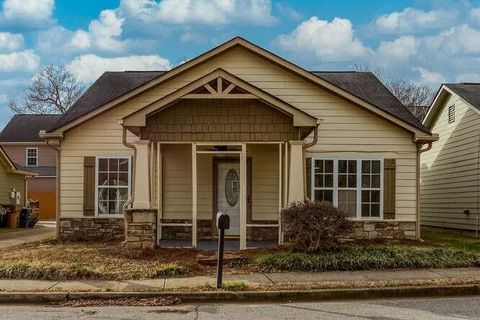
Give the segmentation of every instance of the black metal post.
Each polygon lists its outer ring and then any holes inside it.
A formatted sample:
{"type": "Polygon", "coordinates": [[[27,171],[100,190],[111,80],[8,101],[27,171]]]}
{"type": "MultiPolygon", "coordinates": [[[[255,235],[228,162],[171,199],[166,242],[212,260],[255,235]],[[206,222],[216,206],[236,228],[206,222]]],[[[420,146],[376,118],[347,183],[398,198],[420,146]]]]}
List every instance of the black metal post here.
{"type": "Polygon", "coordinates": [[[222,286],[223,263],[224,247],[224,241],[225,229],[220,227],[219,232],[218,244],[217,263],[217,284],[216,286],[219,290],[222,286]]]}

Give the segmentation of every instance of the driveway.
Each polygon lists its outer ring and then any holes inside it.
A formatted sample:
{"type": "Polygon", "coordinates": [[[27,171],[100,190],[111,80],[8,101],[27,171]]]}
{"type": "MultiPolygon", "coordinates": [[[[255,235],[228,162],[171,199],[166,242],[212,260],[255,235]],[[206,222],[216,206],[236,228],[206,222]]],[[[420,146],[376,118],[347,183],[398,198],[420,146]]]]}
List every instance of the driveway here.
{"type": "Polygon", "coordinates": [[[0,233],[0,249],[11,247],[23,244],[23,243],[39,241],[54,237],[55,237],[55,228],[53,227],[37,226],[33,228],[24,229],[20,229],[16,231],[4,233],[0,233]]]}

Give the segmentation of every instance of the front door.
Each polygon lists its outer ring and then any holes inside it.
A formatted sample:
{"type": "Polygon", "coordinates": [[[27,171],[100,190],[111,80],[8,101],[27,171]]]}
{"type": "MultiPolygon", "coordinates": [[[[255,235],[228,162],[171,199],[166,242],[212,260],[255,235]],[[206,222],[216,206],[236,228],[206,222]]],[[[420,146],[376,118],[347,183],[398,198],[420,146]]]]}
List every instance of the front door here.
{"type": "Polygon", "coordinates": [[[228,236],[240,236],[240,166],[239,161],[220,161],[217,163],[216,178],[216,207],[217,211],[222,211],[230,216],[230,228],[224,232],[228,236]]]}

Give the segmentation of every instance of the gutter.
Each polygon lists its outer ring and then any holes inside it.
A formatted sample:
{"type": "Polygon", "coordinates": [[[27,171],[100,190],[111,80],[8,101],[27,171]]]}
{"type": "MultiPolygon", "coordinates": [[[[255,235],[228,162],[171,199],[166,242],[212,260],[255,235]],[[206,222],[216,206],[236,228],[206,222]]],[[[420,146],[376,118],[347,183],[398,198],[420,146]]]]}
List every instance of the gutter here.
{"type": "Polygon", "coordinates": [[[318,141],[318,129],[322,120],[321,119],[317,119],[317,123],[314,129],[314,136],[312,141],[308,143],[303,145],[302,149],[303,153],[303,168],[304,166],[303,174],[304,192],[304,196],[305,200],[311,201],[309,193],[307,189],[307,178],[305,177],[306,159],[306,151],[310,148],[316,145],[318,141]]]}

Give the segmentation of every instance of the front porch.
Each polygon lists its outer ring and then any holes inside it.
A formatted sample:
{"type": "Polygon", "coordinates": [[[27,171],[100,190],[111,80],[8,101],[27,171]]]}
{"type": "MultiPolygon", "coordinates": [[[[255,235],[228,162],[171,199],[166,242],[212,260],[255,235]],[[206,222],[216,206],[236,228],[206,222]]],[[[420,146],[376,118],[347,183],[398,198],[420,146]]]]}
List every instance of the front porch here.
{"type": "Polygon", "coordinates": [[[123,119],[124,135],[127,129],[139,139],[134,145],[135,150],[133,194],[133,210],[156,210],[155,225],[155,246],[159,245],[164,240],[188,241],[192,247],[198,248],[199,241],[216,239],[215,217],[219,210],[230,215],[231,227],[226,233],[228,239],[238,241],[240,250],[248,248],[248,241],[267,241],[282,244],[282,235],[280,211],[287,203],[304,199],[305,170],[304,163],[303,140],[317,127],[317,119],[263,91],[222,70],[216,70],[139,111],[135,112],[123,119]]]}
{"type": "Polygon", "coordinates": [[[138,146],[146,146],[145,151],[151,156],[142,158],[148,160],[147,165],[140,163],[141,155],[137,152],[133,209],[127,210],[127,238],[130,230],[134,229],[133,235],[136,240],[140,230],[152,232],[148,237],[154,237],[155,246],[177,247],[210,248],[217,238],[217,230],[215,224],[216,212],[221,211],[228,214],[231,220],[230,229],[226,231],[226,237],[232,249],[243,249],[281,244],[283,240],[280,210],[290,201],[295,201],[290,195],[289,184],[296,189],[291,194],[303,198],[303,173],[293,166],[302,167],[302,157],[292,157],[292,151],[301,152],[301,144],[290,142],[265,142],[235,143],[231,142],[213,143],[201,142],[189,143],[167,142],[140,142],[138,146]],[[142,171],[152,171],[143,178],[150,177],[150,183],[146,184],[142,181],[142,171]],[[148,192],[149,196],[142,198],[141,191],[148,192]],[[297,159],[299,163],[292,162],[291,159],[297,159]],[[149,207],[141,208],[147,202],[149,207]],[[294,177],[288,174],[295,171],[294,177]]]}

